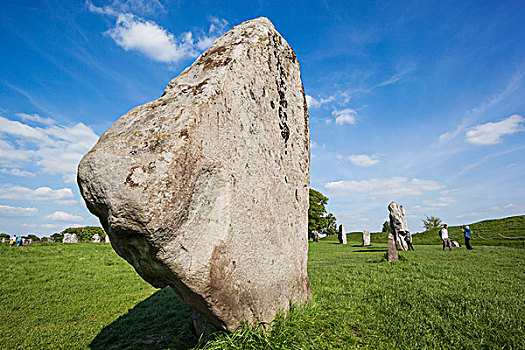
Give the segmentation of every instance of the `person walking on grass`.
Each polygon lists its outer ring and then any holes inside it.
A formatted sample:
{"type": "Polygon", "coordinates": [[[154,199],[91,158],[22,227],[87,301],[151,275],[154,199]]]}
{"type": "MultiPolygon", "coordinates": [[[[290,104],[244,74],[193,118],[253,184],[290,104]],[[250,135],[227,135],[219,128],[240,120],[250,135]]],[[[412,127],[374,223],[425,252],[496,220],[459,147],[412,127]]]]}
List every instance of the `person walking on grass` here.
{"type": "Polygon", "coordinates": [[[21,246],[22,244],[22,236],[18,236],[16,242],[17,242],[16,244],[17,246],[21,246]]]}
{"type": "Polygon", "coordinates": [[[11,237],[10,241],[10,245],[11,247],[15,246],[16,242],[16,235],[12,236],[14,237],[11,237]]]}
{"type": "Polygon", "coordinates": [[[471,245],[470,246],[471,230],[467,224],[466,226],[462,227],[461,230],[464,234],[465,240],[465,245],[469,251],[473,249],[471,245]]]}
{"type": "Polygon", "coordinates": [[[452,247],[450,239],[448,233],[448,225],[446,224],[445,223],[443,227],[440,231],[440,236],[442,240],[443,244],[443,251],[445,251],[448,245],[449,251],[452,251],[452,247]]]}

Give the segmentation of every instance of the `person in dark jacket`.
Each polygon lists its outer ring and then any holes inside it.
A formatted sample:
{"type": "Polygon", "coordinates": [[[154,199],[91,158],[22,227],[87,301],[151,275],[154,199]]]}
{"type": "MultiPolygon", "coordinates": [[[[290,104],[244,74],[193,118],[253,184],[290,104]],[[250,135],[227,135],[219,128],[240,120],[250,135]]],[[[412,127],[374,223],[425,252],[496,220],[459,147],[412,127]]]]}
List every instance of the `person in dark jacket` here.
{"type": "Polygon", "coordinates": [[[407,229],[406,233],[405,240],[407,244],[408,248],[408,250],[414,250],[412,243],[412,236],[411,234],[407,229]]]}
{"type": "Polygon", "coordinates": [[[473,249],[471,245],[470,246],[471,230],[467,224],[466,226],[462,227],[461,230],[464,234],[465,240],[465,245],[469,251],[473,249]]]}

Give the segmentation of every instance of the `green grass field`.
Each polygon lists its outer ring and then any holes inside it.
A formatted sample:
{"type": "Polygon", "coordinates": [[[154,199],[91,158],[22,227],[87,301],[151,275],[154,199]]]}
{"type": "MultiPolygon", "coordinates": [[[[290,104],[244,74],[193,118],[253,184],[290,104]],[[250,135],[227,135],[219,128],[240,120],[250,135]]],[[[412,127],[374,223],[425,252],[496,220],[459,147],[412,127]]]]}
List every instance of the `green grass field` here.
{"type": "MultiPolygon", "coordinates": [[[[294,308],[286,317],[279,316],[266,336],[263,330],[245,328],[230,335],[220,335],[205,348],[250,349],[409,349],[432,348],[455,349],[525,349],[525,250],[511,247],[476,246],[472,252],[460,247],[451,252],[442,252],[440,246],[416,245],[414,252],[401,252],[399,262],[387,263],[385,259],[386,245],[377,243],[365,248],[351,240],[347,246],[338,245],[332,238],[309,244],[309,271],[313,294],[311,303],[301,309],[294,308]]],[[[0,282],[0,349],[187,349],[197,346],[197,339],[192,332],[191,311],[179,302],[170,289],[156,290],[141,279],[129,264],[115,254],[109,244],[55,244],[13,248],[0,246],[1,275],[0,282]]]]}

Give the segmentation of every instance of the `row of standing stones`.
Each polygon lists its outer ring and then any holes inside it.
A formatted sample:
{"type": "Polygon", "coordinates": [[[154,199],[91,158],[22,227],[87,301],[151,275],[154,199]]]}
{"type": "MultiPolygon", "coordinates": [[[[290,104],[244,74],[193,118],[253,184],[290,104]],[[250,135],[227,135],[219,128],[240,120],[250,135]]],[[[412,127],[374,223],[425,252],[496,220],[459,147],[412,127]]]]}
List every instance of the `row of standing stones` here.
{"type": "MultiPolygon", "coordinates": [[[[188,68],[170,82],[160,98],[133,109],[121,117],[101,137],[93,149],[81,161],[78,168],[78,185],[89,210],[98,217],[115,251],[133,266],[140,276],[155,287],[171,287],[182,302],[194,309],[194,323],[198,333],[217,329],[232,331],[243,323],[271,322],[277,312],[287,310],[291,304],[302,305],[312,297],[307,271],[307,240],[310,154],[308,111],[298,61],[294,51],[266,18],[257,18],[235,27],[220,38],[188,68]]],[[[390,221],[394,228],[389,238],[389,262],[391,239],[397,239],[398,226],[407,225],[392,208],[390,221]]],[[[344,226],[339,227],[340,242],[346,244],[344,226]]],[[[64,242],[72,243],[79,240],[73,235],[65,235],[64,242]]],[[[363,245],[370,245],[370,234],[363,232],[363,245]]]]}
{"type": "MultiPolygon", "coordinates": [[[[62,243],[79,243],[80,241],[77,235],[75,234],[65,233],[62,240],[62,243]]],[[[102,239],[100,238],[99,234],[94,234],[90,242],[93,243],[102,243],[102,239]]],[[[106,234],[105,238],[103,239],[103,243],[110,243],[110,240],[108,235],[106,234]]]]}

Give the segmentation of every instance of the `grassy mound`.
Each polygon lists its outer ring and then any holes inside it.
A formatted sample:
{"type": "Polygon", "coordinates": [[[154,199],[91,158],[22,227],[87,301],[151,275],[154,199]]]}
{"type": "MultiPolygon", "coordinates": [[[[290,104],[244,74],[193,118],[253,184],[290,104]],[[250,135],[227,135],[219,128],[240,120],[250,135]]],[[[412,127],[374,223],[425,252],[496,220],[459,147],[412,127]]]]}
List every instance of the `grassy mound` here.
{"type": "MultiPolygon", "coordinates": [[[[525,255],[521,248],[477,246],[473,252],[460,247],[451,252],[442,252],[439,246],[416,246],[416,252],[400,252],[400,261],[388,264],[385,259],[386,244],[374,244],[370,247],[361,247],[359,242],[350,241],[346,246],[339,245],[331,237],[318,243],[310,243],[308,268],[313,294],[311,303],[276,318],[271,329],[245,327],[232,334],[218,334],[214,340],[202,346],[208,349],[351,349],[355,348],[396,349],[440,348],[447,349],[525,349],[525,255]]],[[[0,349],[186,349],[198,346],[198,340],[192,332],[191,311],[178,300],[170,289],[156,290],[140,279],[130,265],[117,256],[108,244],[57,244],[48,246],[0,247],[1,270],[0,275],[0,349]]]]}
{"type": "MultiPolygon", "coordinates": [[[[505,246],[525,248],[525,215],[520,216],[516,216],[499,219],[487,220],[475,223],[469,225],[472,230],[471,239],[471,245],[505,246]]],[[[414,244],[440,244],[439,232],[440,228],[436,228],[412,236],[414,244]]],[[[449,226],[449,234],[451,238],[463,244],[464,242],[463,234],[460,226],[449,226]]]]}

